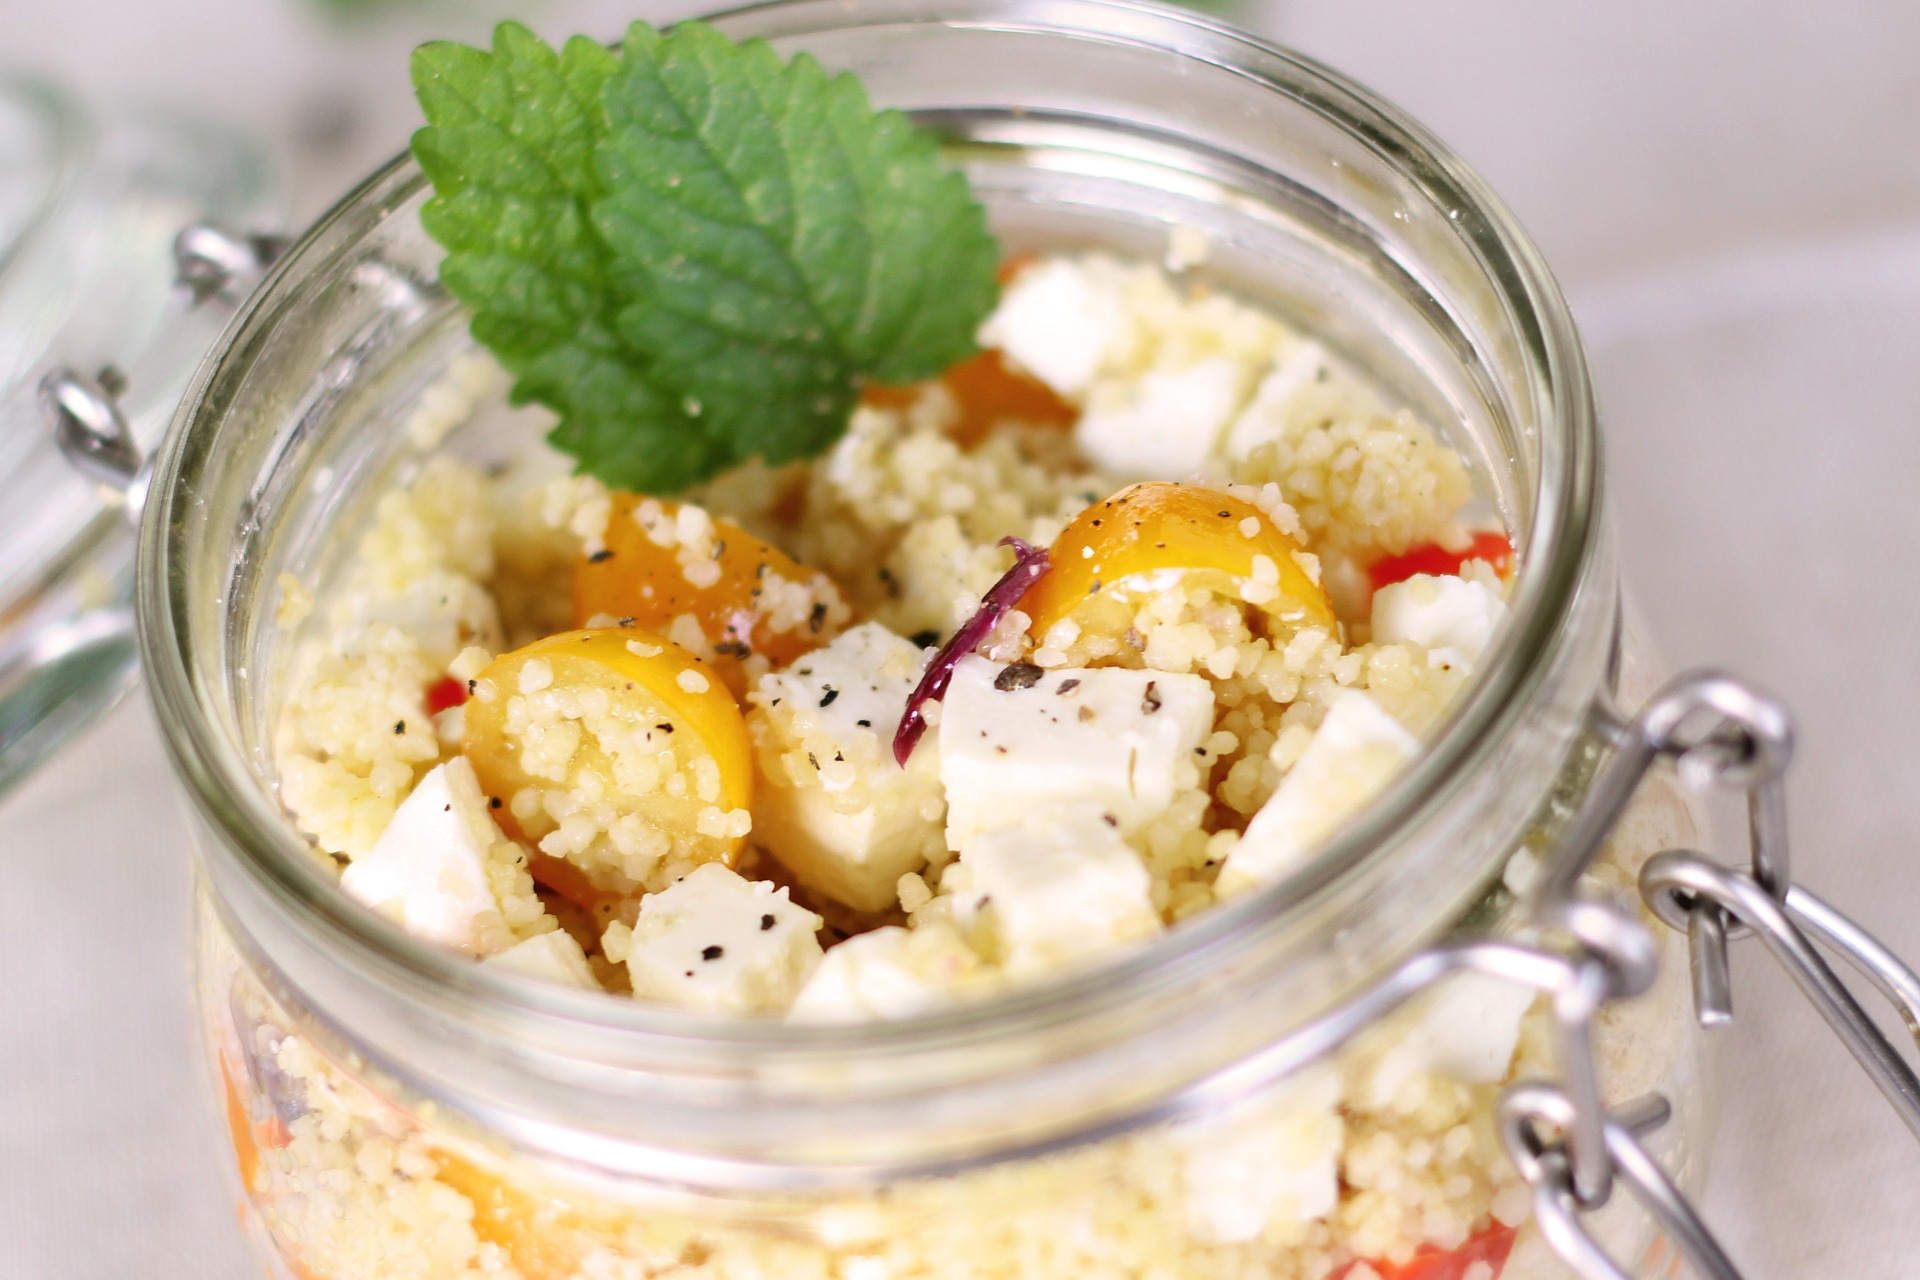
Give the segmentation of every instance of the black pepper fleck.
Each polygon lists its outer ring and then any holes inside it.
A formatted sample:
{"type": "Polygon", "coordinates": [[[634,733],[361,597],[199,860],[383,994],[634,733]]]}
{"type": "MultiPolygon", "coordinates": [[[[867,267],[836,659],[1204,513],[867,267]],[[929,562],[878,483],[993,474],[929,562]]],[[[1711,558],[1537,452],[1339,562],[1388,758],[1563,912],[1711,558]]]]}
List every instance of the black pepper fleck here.
{"type": "Polygon", "coordinates": [[[489,808],[497,810],[503,806],[503,800],[499,797],[489,797],[489,808]]]}
{"type": "Polygon", "coordinates": [[[810,764],[817,772],[820,769],[820,765],[814,753],[810,752],[806,754],[810,764]]]}
{"type": "Polygon", "coordinates": [[[587,558],[589,563],[594,564],[604,563],[615,555],[611,549],[601,549],[590,554],[587,558]]]}
{"type": "Polygon", "coordinates": [[[395,735],[403,735],[406,730],[406,722],[402,720],[395,723],[393,731],[395,735]]]}
{"type": "Polygon", "coordinates": [[[774,914],[763,914],[760,921],[760,931],[770,931],[775,926],[776,920],[774,914]]]}
{"type": "Polygon", "coordinates": [[[994,678],[994,688],[1002,693],[1032,688],[1041,678],[1044,672],[1036,665],[1025,662],[1016,662],[1005,667],[994,678]]]}
{"type": "Polygon", "coordinates": [[[825,708],[833,703],[839,697],[839,690],[827,685],[818,704],[820,708],[825,708]]]}
{"type": "Polygon", "coordinates": [[[662,733],[670,734],[675,732],[675,726],[671,723],[663,722],[653,726],[662,733]]]}
{"type": "Polygon", "coordinates": [[[470,679],[466,682],[467,690],[470,696],[476,692],[477,683],[477,679],[470,679]]]}
{"type": "Polygon", "coordinates": [[[1061,681],[1057,688],[1058,694],[1069,694],[1080,686],[1082,682],[1080,678],[1069,678],[1061,681]]]}
{"type": "Polygon", "coordinates": [[[702,960],[711,962],[724,957],[724,947],[717,945],[708,945],[701,952],[702,960]]]}
{"type": "Polygon", "coordinates": [[[817,602],[813,607],[810,613],[808,623],[810,631],[816,634],[820,632],[826,619],[828,607],[825,602],[817,602]]]}
{"type": "Polygon", "coordinates": [[[872,722],[868,719],[860,719],[855,722],[859,727],[868,728],[872,728],[872,722]]]}
{"type": "Polygon", "coordinates": [[[911,642],[921,649],[931,648],[939,642],[940,636],[938,630],[928,629],[914,633],[910,638],[911,642]]]}

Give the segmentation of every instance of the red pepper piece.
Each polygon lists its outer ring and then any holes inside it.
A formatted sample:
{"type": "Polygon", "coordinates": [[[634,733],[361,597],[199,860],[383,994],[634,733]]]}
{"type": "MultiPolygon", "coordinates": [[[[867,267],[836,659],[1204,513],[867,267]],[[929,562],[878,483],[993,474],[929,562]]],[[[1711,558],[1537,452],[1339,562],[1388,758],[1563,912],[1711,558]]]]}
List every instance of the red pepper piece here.
{"type": "MultiPolygon", "coordinates": [[[[1409,1260],[1400,1264],[1370,1260],[1365,1264],[1383,1280],[1468,1280],[1468,1272],[1478,1263],[1486,1263],[1488,1270],[1484,1280],[1498,1280],[1513,1246],[1515,1238],[1515,1228],[1496,1222],[1451,1251],[1424,1247],[1409,1260]]],[[[1355,1267],[1349,1267],[1342,1275],[1342,1280],[1351,1275],[1355,1267]]]]}
{"type": "Polygon", "coordinates": [[[425,695],[426,710],[430,716],[461,705],[467,700],[468,694],[466,684],[448,675],[428,686],[425,695]]]}
{"type": "Polygon", "coordinates": [[[1496,531],[1476,533],[1466,549],[1452,552],[1435,543],[1420,544],[1401,554],[1382,557],[1369,566],[1367,572],[1375,590],[1420,574],[1441,576],[1458,575],[1466,562],[1477,559],[1490,562],[1501,577],[1506,577],[1512,569],[1513,547],[1506,534],[1496,531]]]}

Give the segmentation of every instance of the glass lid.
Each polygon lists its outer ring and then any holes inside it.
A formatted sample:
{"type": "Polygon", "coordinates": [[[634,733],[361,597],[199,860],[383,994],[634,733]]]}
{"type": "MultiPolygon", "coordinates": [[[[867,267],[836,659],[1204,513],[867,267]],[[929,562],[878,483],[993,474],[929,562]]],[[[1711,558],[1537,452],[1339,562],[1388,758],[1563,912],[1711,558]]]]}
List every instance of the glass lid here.
{"type": "Polygon", "coordinates": [[[244,283],[244,270],[181,285],[174,244],[184,229],[199,224],[253,231],[280,225],[279,188],[261,146],[237,133],[143,106],[93,112],[42,81],[0,73],[0,792],[12,784],[131,686],[136,666],[130,607],[133,534],[124,509],[137,498],[139,461],[156,444],[192,371],[215,341],[244,283]],[[60,448],[52,397],[83,431],[60,448]],[[118,434],[109,456],[99,457],[101,433],[118,434]]]}

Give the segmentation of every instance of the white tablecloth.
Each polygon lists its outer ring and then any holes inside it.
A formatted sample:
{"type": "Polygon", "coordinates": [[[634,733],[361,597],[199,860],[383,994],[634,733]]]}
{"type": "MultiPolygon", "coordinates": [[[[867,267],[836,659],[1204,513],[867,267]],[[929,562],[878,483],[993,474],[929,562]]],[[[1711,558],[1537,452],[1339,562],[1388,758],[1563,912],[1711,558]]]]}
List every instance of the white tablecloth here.
{"type": "MultiPolygon", "coordinates": [[[[1717,662],[1770,683],[1795,708],[1801,731],[1791,797],[1797,873],[1911,956],[1920,956],[1920,865],[1910,847],[1920,823],[1920,606],[1913,586],[1920,548],[1920,127],[1912,64],[1920,13],[1886,1],[1800,6],[1624,0],[1578,15],[1521,0],[1306,0],[1264,15],[1290,40],[1399,98],[1482,167],[1529,223],[1568,284],[1591,337],[1609,428],[1611,497],[1625,572],[1653,632],[1676,663],[1717,662]]],[[[187,857],[178,799],[144,704],[121,709],[0,807],[0,1195],[0,1275],[59,1280],[234,1280],[259,1273],[241,1249],[185,1008],[187,857]]],[[[433,8],[340,37],[291,0],[3,0],[1,59],[58,71],[95,93],[138,91],[245,119],[293,158],[295,202],[305,214],[400,144],[411,124],[401,52],[426,32],[474,37],[494,14],[433,8]]],[[[1736,957],[1738,1021],[1725,1035],[1724,1122],[1708,1206],[1734,1254],[1760,1280],[1820,1275],[1882,1280],[1911,1276],[1920,1247],[1920,1151],[1788,985],[1749,944],[1736,957]]],[[[532,11],[545,31],[614,30],[628,16],[691,8],[635,3],[549,4],[532,11]]]]}

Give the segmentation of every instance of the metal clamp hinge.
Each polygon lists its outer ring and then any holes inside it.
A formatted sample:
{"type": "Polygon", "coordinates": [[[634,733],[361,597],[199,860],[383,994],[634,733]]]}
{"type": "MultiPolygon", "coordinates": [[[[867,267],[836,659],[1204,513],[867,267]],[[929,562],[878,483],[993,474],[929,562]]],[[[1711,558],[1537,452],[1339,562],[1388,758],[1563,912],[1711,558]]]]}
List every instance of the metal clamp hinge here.
{"type": "Polygon", "coordinates": [[[1654,696],[1631,721],[1603,717],[1597,726],[1614,750],[1528,897],[1528,915],[1544,937],[1563,939],[1566,976],[1550,990],[1559,1034],[1561,1083],[1515,1083],[1502,1097],[1499,1114],[1503,1142],[1533,1194],[1536,1216],[1548,1245],[1584,1280],[1628,1280],[1586,1227],[1583,1218],[1607,1202],[1616,1184],[1625,1184],[1695,1273],[1713,1280],[1741,1280],[1737,1270],[1698,1215],[1639,1140],[1666,1120],[1669,1107],[1655,1095],[1610,1114],[1603,1105],[1592,1048],[1593,1020],[1605,1002],[1643,991],[1654,950],[1650,934],[1628,911],[1583,897],[1581,881],[1651,766],[1668,758],[1694,779],[1746,795],[1749,867],[1730,870],[1689,849],[1660,852],[1644,863],[1639,891],[1657,918],[1688,936],[1696,1017],[1708,1029],[1727,1024],[1734,1013],[1727,950],[1730,940],[1758,935],[1845,1043],[1915,1135],[1920,1138],[1920,1079],[1826,964],[1820,946],[1838,954],[1882,992],[1920,1039],[1920,978],[1863,929],[1790,880],[1783,780],[1793,747],[1789,718],[1778,702],[1726,674],[1702,671],[1681,677],[1654,696]]]}
{"type": "MultiPolygon", "coordinates": [[[[137,521],[146,486],[146,461],[118,401],[126,388],[126,377],[111,365],[92,375],[64,366],[49,371],[39,383],[40,399],[58,448],[79,473],[123,497],[130,517],[137,521]]],[[[186,227],[174,240],[176,286],[184,293],[187,307],[202,307],[217,298],[234,307],[253,289],[272,262],[284,252],[288,242],[280,236],[230,233],[207,222],[186,227]]]]}

